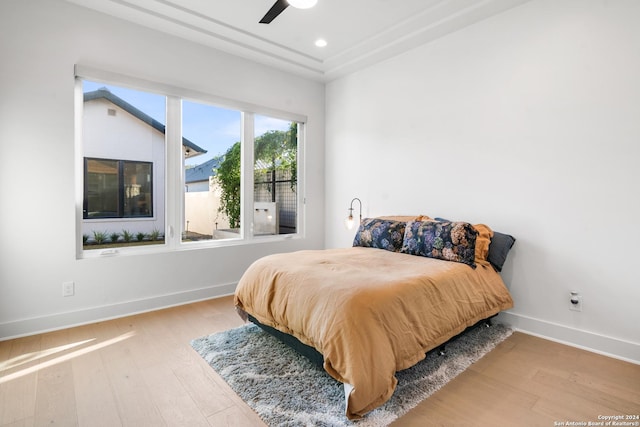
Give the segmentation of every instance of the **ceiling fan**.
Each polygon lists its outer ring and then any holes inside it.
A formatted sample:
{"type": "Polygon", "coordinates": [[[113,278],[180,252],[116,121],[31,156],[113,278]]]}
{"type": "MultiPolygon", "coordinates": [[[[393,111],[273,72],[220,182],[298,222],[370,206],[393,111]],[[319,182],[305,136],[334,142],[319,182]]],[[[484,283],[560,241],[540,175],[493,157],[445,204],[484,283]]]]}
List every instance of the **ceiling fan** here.
{"type": "Polygon", "coordinates": [[[297,8],[304,9],[310,8],[314,6],[317,2],[317,0],[277,0],[273,5],[259,22],[263,24],[269,24],[279,15],[290,5],[297,8]]]}

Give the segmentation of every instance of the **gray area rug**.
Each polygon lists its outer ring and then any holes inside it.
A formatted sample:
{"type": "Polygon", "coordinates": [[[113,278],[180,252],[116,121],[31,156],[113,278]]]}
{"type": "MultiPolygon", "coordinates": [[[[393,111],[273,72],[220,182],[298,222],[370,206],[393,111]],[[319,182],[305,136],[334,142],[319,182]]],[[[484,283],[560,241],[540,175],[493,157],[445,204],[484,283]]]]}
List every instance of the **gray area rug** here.
{"type": "Polygon", "coordinates": [[[495,325],[489,328],[483,326],[472,329],[447,344],[446,355],[441,356],[434,352],[412,368],[395,373],[399,383],[393,396],[386,404],[369,413],[365,418],[354,422],[345,417],[345,402],[343,385],[332,378],[323,370],[252,323],[241,327],[193,340],[190,344],[251,408],[270,426],[356,426],[361,427],[386,426],[407,412],[444,385],[512,334],[511,329],[502,325],[495,325]]]}

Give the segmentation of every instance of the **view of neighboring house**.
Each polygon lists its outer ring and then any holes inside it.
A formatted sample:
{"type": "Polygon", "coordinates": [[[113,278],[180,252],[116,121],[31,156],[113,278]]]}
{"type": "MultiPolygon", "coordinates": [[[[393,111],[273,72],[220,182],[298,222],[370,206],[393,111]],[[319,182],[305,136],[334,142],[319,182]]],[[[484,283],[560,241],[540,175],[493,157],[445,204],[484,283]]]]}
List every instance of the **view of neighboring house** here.
{"type": "MultiPolygon", "coordinates": [[[[83,130],[84,168],[84,193],[82,233],[91,239],[94,233],[121,233],[125,230],[133,234],[159,232],[164,235],[165,219],[164,214],[165,182],[165,126],[105,88],[84,93],[83,130]]],[[[182,143],[185,158],[193,157],[207,152],[184,137],[182,143]]]]}
{"type": "Polygon", "coordinates": [[[215,176],[215,170],[219,167],[221,160],[218,156],[203,163],[186,169],[185,172],[185,192],[199,192],[210,191],[210,185],[211,178],[215,176]]]}
{"type": "MultiPolygon", "coordinates": [[[[82,233],[90,244],[97,239],[97,233],[110,240],[117,239],[124,240],[125,233],[133,236],[157,234],[164,235],[165,221],[165,125],[105,88],[84,93],[83,130],[84,189],[82,233]]],[[[229,220],[220,210],[221,189],[214,178],[221,161],[219,156],[185,170],[184,199],[184,239],[237,238],[237,230],[230,230],[229,220]]],[[[255,207],[253,228],[256,235],[289,233],[296,228],[296,195],[291,177],[275,176],[275,170],[271,171],[271,166],[258,161],[255,169],[256,179],[254,195],[255,207]]],[[[184,159],[205,154],[205,150],[184,137],[182,141],[184,159]]]]}

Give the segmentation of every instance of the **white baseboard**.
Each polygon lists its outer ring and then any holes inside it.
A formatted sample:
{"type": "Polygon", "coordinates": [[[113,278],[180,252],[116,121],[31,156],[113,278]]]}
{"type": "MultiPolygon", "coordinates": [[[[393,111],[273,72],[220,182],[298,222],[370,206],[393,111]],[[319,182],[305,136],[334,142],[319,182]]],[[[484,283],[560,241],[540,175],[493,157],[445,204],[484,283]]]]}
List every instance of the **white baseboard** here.
{"type": "Polygon", "coordinates": [[[518,331],[553,341],[636,364],[640,364],[640,343],[628,341],[574,328],[567,326],[507,311],[499,314],[497,321],[511,326],[518,331]]]}
{"type": "Polygon", "coordinates": [[[169,294],[154,296],[149,298],[127,301],[119,303],[88,308],[67,312],[18,320],[4,323],[0,323],[0,341],[82,325],[161,309],[233,294],[236,287],[236,283],[217,285],[199,289],[169,294]]]}
{"type": "MultiPolygon", "coordinates": [[[[0,324],[0,341],[112,319],[233,294],[237,283],[230,283],[176,293],[162,295],[119,303],[13,321],[0,324]]],[[[521,332],[636,364],[640,364],[640,344],[570,327],[563,325],[507,311],[499,314],[497,321],[511,326],[521,332]]]]}

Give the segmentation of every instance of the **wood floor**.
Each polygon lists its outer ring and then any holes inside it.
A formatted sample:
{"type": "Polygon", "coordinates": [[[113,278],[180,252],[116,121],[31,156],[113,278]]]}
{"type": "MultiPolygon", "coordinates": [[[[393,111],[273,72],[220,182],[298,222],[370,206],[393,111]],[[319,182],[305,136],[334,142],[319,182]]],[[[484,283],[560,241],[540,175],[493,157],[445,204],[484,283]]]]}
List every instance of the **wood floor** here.
{"type": "MultiPolygon", "coordinates": [[[[241,325],[243,321],[234,313],[231,296],[168,309],[39,335],[0,342],[0,426],[189,426],[264,426],[261,420],[230,389],[189,345],[191,339],[241,325]]],[[[520,333],[516,333],[493,351],[395,423],[395,426],[557,426],[568,421],[597,422],[599,415],[640,415],[640,366],[601,356],[520,333]]]]}

